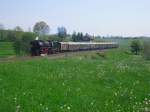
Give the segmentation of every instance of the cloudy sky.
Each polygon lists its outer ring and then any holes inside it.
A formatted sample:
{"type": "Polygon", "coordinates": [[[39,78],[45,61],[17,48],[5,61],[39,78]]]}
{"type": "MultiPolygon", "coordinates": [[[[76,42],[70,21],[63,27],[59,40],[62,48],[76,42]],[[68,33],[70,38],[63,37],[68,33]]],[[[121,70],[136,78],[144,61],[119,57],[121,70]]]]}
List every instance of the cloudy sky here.
{"type": "Polygon", "coordinates": [[[5,28],[14,28],[17,24],[26,30],[27,30],[35,24],[35,22],[42,21],[40,20],[47,22],[51,28],[51,33],[55,33],[57,31],[57,27],[60,26],[65,26],[70,34],[74,31],[79,31],[97,35],[109,35],[136,36],[150,36],[150,0],[0,0],[0,23],[4,24],[5,28]]]}

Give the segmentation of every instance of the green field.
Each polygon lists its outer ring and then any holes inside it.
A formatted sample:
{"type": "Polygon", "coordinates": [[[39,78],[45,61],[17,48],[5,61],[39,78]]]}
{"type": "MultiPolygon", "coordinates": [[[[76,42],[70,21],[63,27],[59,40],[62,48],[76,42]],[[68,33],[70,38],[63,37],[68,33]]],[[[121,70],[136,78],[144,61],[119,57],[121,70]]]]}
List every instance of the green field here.
{"type": "Polygon", "coordinates": [[[124,49],[120,48],[106,51],[103,53],[94,53],[84,54],[77,56],[71,57],[67,57],[60,59],[54,59],[52,60],[48,58],[30,60],[26,61],[9,62],[5,62],[0,64],[0,112],[138,112],[150,109],[150,61],[146,61],[140,56],[136,56],[129,53],[124,49]]]}
{"type": "MultiPolygon", "coordinates": [[[[129,51],[129,45],[132,40],[117,40],[121,46],[119,49],[108,50],[103,53],[85,53],[78,56],[70,57],[66,57],[62,59],[56,59],[52,60],[47,58],[24,61],[12,62],[4,62],[0,64],[0,98],[1,96],[0,105],[0,112],[10,112],[14,111],[21,112],[19,111],[26,112],[66,112],[66,111],[75,112],[115,112],[119,111],[124,112],[143,111],[150,108],[150,79],[147,77],[150,77],[150,62],[145,60],[140,56],[131,55],[129,51]]],[[[9,57],[15,55],[11,42],[0,42],[0,51],[1,49],[0,57],[9,57]]]]}
{"type": "Polygon", "coordinates": [[[8,57],[16,55],[15,54],[13,47],[13,43],[11,42],[0,42],[0,58],[4,57],[8,57]]]}

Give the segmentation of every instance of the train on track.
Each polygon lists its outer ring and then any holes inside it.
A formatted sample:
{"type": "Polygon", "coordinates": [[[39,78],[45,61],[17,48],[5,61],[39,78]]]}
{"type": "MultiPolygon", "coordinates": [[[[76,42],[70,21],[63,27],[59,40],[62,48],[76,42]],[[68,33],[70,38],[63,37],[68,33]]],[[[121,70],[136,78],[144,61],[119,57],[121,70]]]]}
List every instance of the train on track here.
{"type": "Polygon", "coordinates": [[[110,49],[119,47],[118,43],[114,42],[63,42],[51,41],[35,40],[30,43],[31,45],[31,55],[33,56],[48,55],[57,53],[66,52],[84,51],[91,50],[97,50],[110,49]]]}

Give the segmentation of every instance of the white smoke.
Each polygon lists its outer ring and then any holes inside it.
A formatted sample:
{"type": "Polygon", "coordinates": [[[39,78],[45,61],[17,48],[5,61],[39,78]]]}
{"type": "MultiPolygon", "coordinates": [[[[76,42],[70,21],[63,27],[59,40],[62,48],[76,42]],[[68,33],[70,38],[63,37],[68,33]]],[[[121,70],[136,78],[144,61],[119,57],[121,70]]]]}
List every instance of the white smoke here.
{"type": "Polygon", "coordinates": [[[39,40],[39,36],[38,38],[37,36],[35,40],[39,40]]]}

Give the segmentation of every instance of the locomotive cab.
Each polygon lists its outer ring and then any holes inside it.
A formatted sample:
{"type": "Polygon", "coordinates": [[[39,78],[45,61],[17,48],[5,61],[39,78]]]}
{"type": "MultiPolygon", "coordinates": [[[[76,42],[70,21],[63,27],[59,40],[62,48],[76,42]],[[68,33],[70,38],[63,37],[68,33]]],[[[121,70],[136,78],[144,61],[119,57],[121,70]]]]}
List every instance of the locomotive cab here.
{"type": "Polygon", "coordinates": [[[51,42],[52,47],[52,51],[53,53],[57,53],[61,51],[61,43],[57,41],[52,41],[54,42],[51,42]]]}
{"type": "Polygon", "coordinates": [[[31,55],[34,56],[46,55],[50,53],[48,52],[51,51],[52,46],[51,45],[48,41],[36,40],[35,40],[30,43],[31,45],[31,55]]]}

